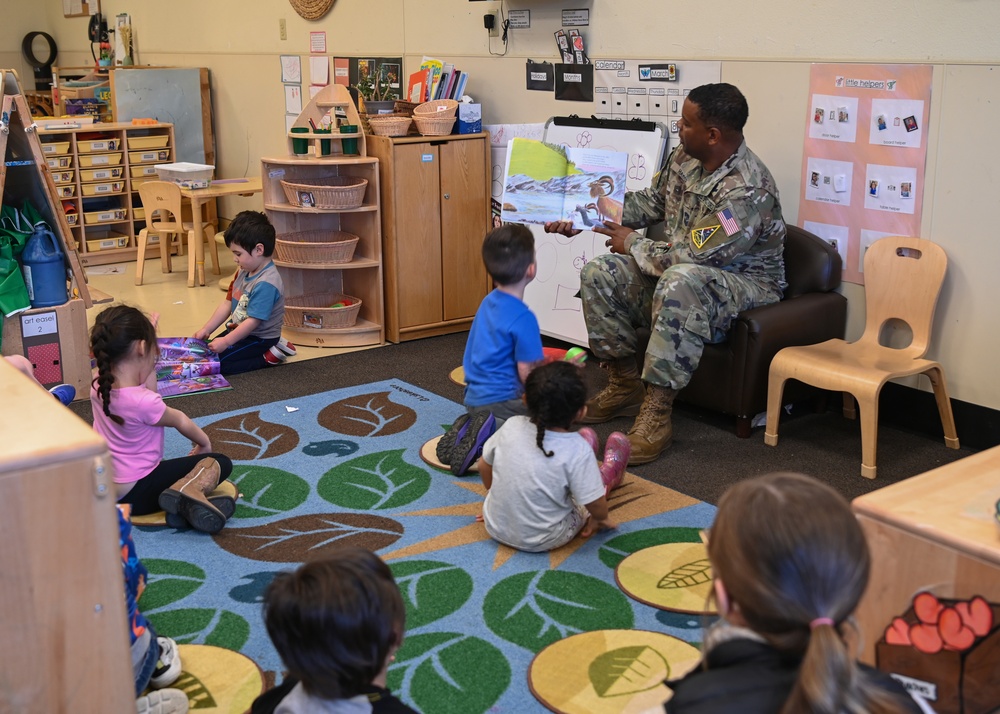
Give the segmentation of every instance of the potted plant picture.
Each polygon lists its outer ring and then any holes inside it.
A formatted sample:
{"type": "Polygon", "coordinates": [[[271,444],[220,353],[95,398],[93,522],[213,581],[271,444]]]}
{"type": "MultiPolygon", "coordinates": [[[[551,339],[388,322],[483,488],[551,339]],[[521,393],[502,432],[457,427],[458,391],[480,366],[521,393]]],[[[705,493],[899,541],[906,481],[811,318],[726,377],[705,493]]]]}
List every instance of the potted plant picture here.
{"type": "Polygon", "coordinates": [[[359,77],[355,88],[362,100],[363,106],[362,110],[369,115],[392,113],[397,93],[393,86],[393,82],[390,76],[389,68],[382,64],[372,66],[371,61],[361,60],[359,64],[359,77]]]}

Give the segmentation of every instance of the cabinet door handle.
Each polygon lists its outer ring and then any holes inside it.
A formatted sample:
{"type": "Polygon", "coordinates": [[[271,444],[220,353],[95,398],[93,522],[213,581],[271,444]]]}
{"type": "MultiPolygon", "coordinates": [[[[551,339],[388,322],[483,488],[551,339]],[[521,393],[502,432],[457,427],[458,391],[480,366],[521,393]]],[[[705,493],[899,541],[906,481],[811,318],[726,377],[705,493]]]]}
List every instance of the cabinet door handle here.
{"type": "Polygon", "coordinates": [[[450,193],[445,193],[443,196],[444,199],[450,199],[450,193]]]}

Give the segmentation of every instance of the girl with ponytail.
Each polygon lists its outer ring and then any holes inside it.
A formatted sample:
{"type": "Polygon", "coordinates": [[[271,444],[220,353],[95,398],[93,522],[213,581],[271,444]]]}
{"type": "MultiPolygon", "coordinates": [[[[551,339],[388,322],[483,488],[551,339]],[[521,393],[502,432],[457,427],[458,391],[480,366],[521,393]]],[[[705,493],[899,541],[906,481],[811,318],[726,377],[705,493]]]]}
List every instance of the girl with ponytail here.
{"type": "Polygon", "coordinates": [[[228,478],[232,470],[230,458],[213,452],[208,436],[183,413],[166,406],[156,390],[156,362],[159,354],[154,323],[135,307],[115,304],[99,313],[90,334],[92,352],[98,369],[90,388],[95,430],[107,441],[112,458],[118,502],[132,504],[132,515],[146,515],[164,509],[167,513],[167,524],[176,527],[190,527],[210,533],[218,532],[235,510],[234,498],[223,495],[209,497],[220,481],[228,478]],[[192,441],[193,447],[187,457],[164,460],[164,427],[172,427],[192,441]]]}
{"type": "Polygon", "coordinates": [[[748,714],[892,714],[922,711],[892,677],[858,664],[845,636],[852,624],[851,617],[868,583],[870,559],[865,537],[846,500],[825,484],[801,474],[776,473],[736,483],[722,497],[708,537],[708,553],[713,569],[715,598],[721,618],[706,633],[702,665],[681,679],[667,683],[675,693],[665,706],[670,714],[713,714],[721,711],[748,714]]]}
{"type": "Polygon", "coordinates": [[[570,430],[586,413],[586,389],[577,366],[569,362],[557,361],[537,367],[526,377],[524,398],[529,416],[511,416],[486,443],[479,464],[479,472],[487,492],[482,518],[490,537],[516,549],[533,552],[548,551],[566,544],[580,532],[585,538],[600,528],[615,528],[608,514],[607,494],[622,482],[630,451],[629,442],[623,433],[615,432],[609,437],[603,463],[598,464],[599,444],[592,429],[570,430]]]}

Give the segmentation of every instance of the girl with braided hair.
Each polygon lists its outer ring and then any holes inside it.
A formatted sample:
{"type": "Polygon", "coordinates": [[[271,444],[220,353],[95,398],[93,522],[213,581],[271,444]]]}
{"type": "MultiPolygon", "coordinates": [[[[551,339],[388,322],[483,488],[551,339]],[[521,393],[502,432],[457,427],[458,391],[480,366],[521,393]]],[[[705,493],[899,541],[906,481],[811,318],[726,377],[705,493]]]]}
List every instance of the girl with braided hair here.
{"type": "Polygon", "coordinates": [[[703,662],[683,678],[666,683],[675,692],[665,706],[668,714],[888,714],[919,713],[921,709],[891,676],[857,664],[851,646],[852,615],[867,585],[871,560],[865,536],[847,501],[833,489],[811,477],[792,473],[774,473],[738,482],[723,494],[706,543],[714,579],[714,596],[721,618],[705,633],[703,662]]]}
{"type": "Polygon", "coordinates": [[[156,390],[156,362],[159,354],[154,322],[136,308],[124,305],[107,307],[98,315],[90,334],[92,352],[98,369],[90,393],[95,429],[107,442],[112,456],[117,502],[131,504],[133,515],[145,515],[162,510],[167,512],[167,524],[176,527],[190,527],[209,533],[218,533],[235,510],[235,500],[229,496],[209,496],[221,481],[228,478],[232,470],[232,461],[224,455],[212,452],[211,442],[205,432],[180,411],[166,406],[156,390]],[[193,442],[189,456],[164,460],[164,427],[173,427],[193,442]]]}
{"type": "Polygon", "coordinates": [[[556,361],[537,367],[526,377],[524,397],[529,416],[513,416],[486,442],[479,464],[479,472],[487,492],[482,518],[489,535],[497,541],[517,549],[532,552],[548,551],[566,544],[578,534],[587,537],[599,529],[616,527],[609,517],[607,494],[622,482],[630,451],[627,437],[617,431],[609,437],[603,463],[597,463],[598,447],[596,434],[591,430],[574,432],[569,429],[586,414],[586,389],[577,366],[568,362],[556,361]]]}

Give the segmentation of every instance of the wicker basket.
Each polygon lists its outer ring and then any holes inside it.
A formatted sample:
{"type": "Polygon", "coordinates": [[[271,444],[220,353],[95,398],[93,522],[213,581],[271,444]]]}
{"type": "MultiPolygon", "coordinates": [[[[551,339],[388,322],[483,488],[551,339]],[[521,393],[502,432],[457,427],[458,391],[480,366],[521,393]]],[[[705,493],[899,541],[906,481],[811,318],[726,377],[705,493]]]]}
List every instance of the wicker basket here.
{"type": "Polygon", "coordinates": [[[396,100],[394,104],[394,114],[412,117],[414,110],[420,103],[400,100],[396,100]]]}
{"type": "Polygon", "coordinates": [[[280,235],[276,236],[275,257],[281,262],[315,264],[338,263],[349,263],[352,259],[359,237],[347,232],[336,230],[313,230],[280,235]]]}
{"type": "Polygon", "coordinates": [[[307,328],[325,329],[350,327],[355,325],[362,303],[359,298],[339,293],[316,293],[286,298],[283,325],[290,328],[307,328]],[[350,304],[342,307],[330,307],[336,303],[350,300],[350,304]]]}
{"type": "Polygon", "coordinates": [[[336,176],[326,178],[310,179],[306,182],[298,182],[280,181],[290,204],[300,207],[311,207],[327,209],[348,209],[360,207],[363,203],[365,193],[368,183],[367,179],[351,176],[336,176]]]}
{"type": "Polygon", "coordinates": [[[435,117],[423,117],[415,114],[413,119],[420,134],[427,136],[439,136],[451,134],[456,118],[455,116],[435,117]]]}
{"type": "Polygon", "coordinates": [[[371,131],[375,135],[392,137],[399,136],[404,136],[408,133],[412,120],[409,116],[394,115],[384,115],[372,116],[368,119],[371,131]]]}
{"type": "Polygon", "coordinates": [[[439,117],[454,117],[457,111],[458,103],[456,100],[448,99],[442,100],[435,100],[423,103],[414,108],[413,112],[414,118],[434,116],[439,117]]]}

